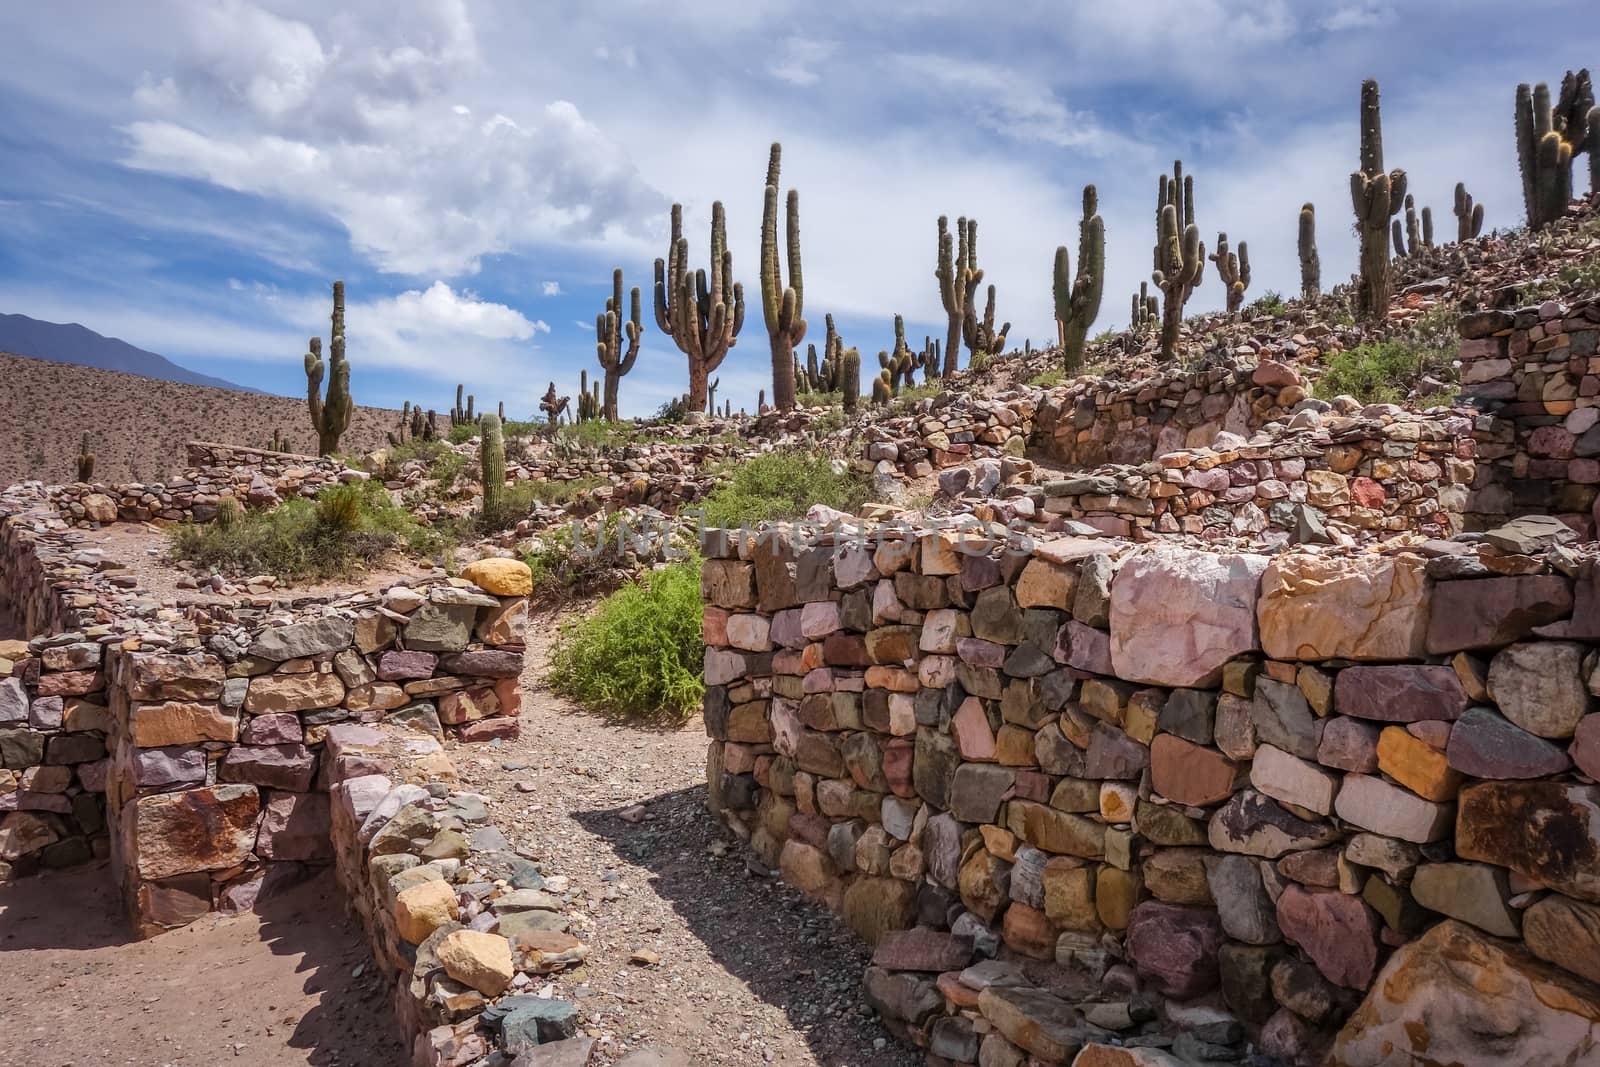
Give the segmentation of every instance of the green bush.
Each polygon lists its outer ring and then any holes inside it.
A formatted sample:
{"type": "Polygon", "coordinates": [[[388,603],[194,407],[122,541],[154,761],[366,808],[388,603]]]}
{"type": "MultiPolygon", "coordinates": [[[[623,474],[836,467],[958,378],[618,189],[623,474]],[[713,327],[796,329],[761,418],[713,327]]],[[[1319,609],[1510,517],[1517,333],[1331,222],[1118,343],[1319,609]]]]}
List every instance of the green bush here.
{"type": "Polygon", "coordinates": [[[700,707],[703,696],[702,667],[704,653],[698,559],[680,561],[626,585],[602,601],[593,613],[563,625],[554,648],[548,678],[551,688],[590,709],[632,719],[683,721],[700,707]]]}
{"type": "Polygon", "coordinates": [[[1253,315],[1281,316],[1287,310],[1287,305],[1282,295],[1274,290],[1269,290],[1258,299],[1248,306],[1247,310],[1253,315]]]}
{"type": "Polygon", "coordinates": [[[492,509],[485,507],[476,515],[479,529],[491,532],[508,528],[530,515],[536,503],[565,505],[582,493],[605,483],[599,478],[584,478],[566,481],[522,480],[512,482],[505,491],[498,506],[492,509]]]}
{"type": "Polygon", "coordinates": [[[1400,403],[1406,399],[1409,384],[1424,374],[1451,375],[1456,347],[1446,343],[1426,343],[1410,338],[1395,338],[1365,344],[1337,354],[1327,360],[1323,372],[1313,385],[1317,396],[1328,399],[1346,393],[1365,403],[1400,403]]]}
{"type": "Polygon", "coordinates": [[[704,510],[707,527],[750,527],[759,522],[800,519],[812,504],[821,504],[854,514],[868,498],[867,484],[859,473],[852,471],[836,472],[827,458],[799,451],[781,451],[763,454],[734,466],[720,485],[706,498],[704,510]]]}
{"type": "Polygon", "coordinates": [[[478,427],[476,421],[461,423],[451,427],[448,432],[448,439],[451,444],[463,444],[478,434],[478,427]]]}
{"type": "Polygon", "coordinates": [[[1056,367],[1044,371],[1029,380],[1028,385],[1040,388],[1052,388],[1061,384],[1065,378],[1065,372],[1062,368],[1056,367]]]}
{"type": "Polygon", "coordinates": [[[394,504],[380,484],[371,481],[331,487],[312,500],[294,498],[270,510],[219,510],[219,520],[208,524],[185,523],[172,530],[168,556],[175,560],[188,560],[220,572],[238,575],[267,573],[286,580],[322,579],[348,576],[376,563],[388,553],[402,550],[414,555],[443,559],[451,547],[449,534],[418,524],[408,512],[394,504]]]}

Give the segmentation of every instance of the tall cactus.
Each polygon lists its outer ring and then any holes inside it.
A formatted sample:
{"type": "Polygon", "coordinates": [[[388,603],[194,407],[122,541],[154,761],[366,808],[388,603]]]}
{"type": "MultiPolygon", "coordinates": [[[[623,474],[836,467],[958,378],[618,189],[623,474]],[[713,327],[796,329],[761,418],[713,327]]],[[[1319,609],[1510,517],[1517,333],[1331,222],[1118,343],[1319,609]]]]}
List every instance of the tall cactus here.
{"type": "Polygon", "coordinates": [[[1473,198],[1467,191],[1463,182],[1459,182],[1455,185],[1453,212],[1457,220],[1458,228],[1457,241],[1462,242],[1478,237],[1482,230],[1484,215],[1483,205],[1475,203],[1473,198]]]}
{"type": "Polygon", "coordinates": [[[1077,275],[1071,275],[1069,252],[1066,246],[1056,248],[1053,272],[1053,299],[1064,368],[1069,373],[1076,373],[1082,365],[1084,348],[1089,330],[1098,314],[1103,296],[1104,268],[1104,223],[1097,210],[1097,189],[1092,183],[1083,189],[1083,217],[1080,223],[1077,275]]]}
{"type": "Polygon", "coordinates": [[[839,361],[839,376],[843,410],[847,414],[853,414],[858,410],[860,399],[860,353],[853,347],[841,353],[839,361]]]}
{"type": "Polygon", "coordinates": [[[790,285],[784,286],[778,246],[778,206],[781,158],[781,145],[775,141],[771,146],[766,181],[762,229],[760,275],[764,317],[770,339],[774,390],[773,403],[779,411],[793,409],[796,389],[793,373],[793,353],[804,339],[806,324],[804,319],[803,280],[800,247],[798,191],[788,190],[786,211],[787,261],[790,285]]]}
{"type": "Polygon", "coordinates": [[[481,418],[479,427],[481,439],[480,452],[482,490],[482,513],[490,522],[498,522],[502,517],[506,485],[504,444],[500,419],[495,413],[485,412],[481,418]]]}
{"type": "Polygon", "coordinates": [[[1226,310],[1230,313],[1237,313],[1242,305],[1244,294],[1249,285],[1251,276],[1247,242],[1241,241],[1236,254],[1230,250],[1228,238],[1225,232],[1219,232],[1215,252],[1209,257],[1226,288],[1226,310]]]}
{"type": "Polygon", "coordinates": [[[345,314],[344,283],[336,280],[333,284],[333,306],[328,360],[331,365],[325,398],[322,394],[322,384],[326,369],[322,359],[320,338],[310,338],[310,351],[304,356],[309,414],[318,438],[319,455],[329,455],[337,450],[340,437],[348,428],[353,408],[349,388],[350,367],[345,357],[345,314]]]}
{"type": "Polygon", "coordinates": [[[1385,173],[1384,166],[1379,87],[1376,80],[1369,79],[1362,82],[1360,117],[1360,170],[1350,175],[1352,201],[1360,238],[1360,273],[1357,291],[1357,306],[1362,318],[1381,323],[1387,316],[1390,293],[1390,218],[1399,212],[1404,201],[1407,180],[1405,172],[1397,168],[1385,173]]]}
{"type": "Polygon", "coordinates": [[[951,236],[946,215],[938,218],[939,243],[936,276],[940,284],[941,301],[949,320],[940,376],[948,378],[957,370],[965,325],[975,292],[983,277],[983,271],[976,266],[976,249],[977,229],[976,220],[958,218],[956,236],[951,236]]]}
{"type": "Polygon", "coordinates": [[[1163,360],[1174,359],[1185,304],[1202,279],[1206,255],[1194,217],[1193,177],[1184,177],[1181,160],[1175,161],[1173,176],[1161,175],[1158,184],[1158,222],[1152,281],[1163,293],[1160,353],[1163,360]]]}
{"type": "Polygon", "coordinates": [[[458,382],[455,403],[449,414],[450,425],[453,428],[471,421],[468,414],[470,403],[464,403],[464,384],[458,382]]]}
{"type": "Polygon", "coordinates": [[[600,418],[601,412],[601,404],[598,391],[599,382],[595,391],[591,393],[587,369],[580,369],[580,390],[578,399],[577,416],[577,422],[587,422],[600,418]]]}
{"type": "Polygon", "coordinates": [[[1315,300],[1320,294],[1320,259],[1316,244],[1315,227],[1315,209],[1313,203],[1307,202],[1300,209],[1298,225],[1298,252],[1301,270],[1302,298],[1308,301],[1315,300]]]}
{"type": "MultiPolygon", "coordinates": [[[[1571,167],[1574,157],[1590,149],[1590,123],[1595,101],[1588,69],[1565,72],[1556,103],[1552,108],[1549,86],[1542,82],[1531,88],[1525,82],[1516,89],[1516,138],[1526,212],[1530,229],[1539,229],[1565,214],[1572,195],[1571,167]]],[[[1595,161],[1591,158],[1591,182],[1595,177],[1595,161]]]]}
{"type": "Polygon", "coordinates": [[[720,200],[712,205],[709,283],[706,270],[688,270],[688,244],[682,233],[682,207],[675,203],[671,210],[671,233],[667,260],[656,259],[654,269],[654,311],[658,327],[686,355],[689,372],[689,405],[699,411],[706,402],[708,378],[721,364],[743,326],[745,305],[742,285],[732,280],[732,256],[727,246],[725,213],[720,200]]]}
{"type": "Polygon", "coordinates": [[[716,393],[720,385],[720,376],[709,383],[707,389],[707,412],[713,416],[716,416],[716,393]]]}
{"type": "MultiPolygon", "coordinates": [[[[604,372],[604,397],[601,412],[604,421],[618,423],[618,394],[621,378],[632,370],[638,354],[642,330],[640,289],[635,286],[631,291],[631,309],[628,321],[624,324],[621,318],[622,310],[623,274],[621,268],[615,268],[613,276],[613,295],[607,298],[604,314],[597,316],[596,323],[598,360],[604,372]],[[622,348],[622,338],[625,332],[628,342],[626,353],[622,348]]],[[[693,411],[700,411],[703,407],[694,407],[693,411]]]]}
{"type": "Polygon", "coordinates": [[[1148,294],[1148,282],[1141,282],[1139,292],[1132,294],[1131,305],[1130,330],[1137,336],[1147,335],[1154,328],[1160,317],[1159,300],[1154,296],[1148,294]]]}
{"type": "Polygon", "coordinates": [[[941,367],[941,342],[937,339],[925,335],[925,342],[923,351],[918,355],[924,370],[924,378],[926,382],[940,375],[941,367]]]}
{"type": "Polygon", "coordinates": [[[963,333],[971,358],[992,357],[1001,354],[1004,350],[1011,323],[1007,321],[997,332],[994,326],[996,295],[996,287],[991,283],[987,288],[987,298],[983,317],[979,319],[970,293],[966,302],[966,316],[963,329],[963,333]]]}
{"type": "Polygon", "coordinates": [[[95,463],[95,453],[90,449],[89,435],[85,432],[81,438],[79,453],[76,458],[77,482],[82,483],[92,483],[95,463]]]}
{"type": "Polygon", "coordinates": [[[1408,193],[1404,200],[1404,228],[1398,218],[1391,221],[1391,241],[1397,255],[1412,256],[1423,250],[1433,248],[1433,230],[1431,209],[1424,206],[1419,215],[1415,205],[1414,196],[1408,193]]]}

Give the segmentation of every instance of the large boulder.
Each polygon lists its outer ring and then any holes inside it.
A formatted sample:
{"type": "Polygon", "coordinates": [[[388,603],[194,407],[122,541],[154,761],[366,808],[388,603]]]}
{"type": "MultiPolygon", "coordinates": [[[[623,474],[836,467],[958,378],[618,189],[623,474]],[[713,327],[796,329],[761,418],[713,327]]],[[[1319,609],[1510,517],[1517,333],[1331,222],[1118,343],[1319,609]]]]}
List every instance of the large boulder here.
{"type": "Polygon", "coordinates": [[[1256,600],[1267,557],[1247,554],[1222,554],[1165,546],[1138,553],[1126,562],[1112,583],[1110,610],[1111,654],[1118,678],[1163,686],[1211,688],[1220,681],[1223,666],[1231,659],[1258,648],[1256,600]]]}
{"type": "Polygon", "coordinates": [[[228,869],[242,863],[254,848],[261,808],[258,790],[249,784],[226,784],[141,797],[134,800],[133,831],[137,873],[145,879],[158,879],[192,872],[228,869]]]}
{"type": "Polygon", "coordinates": [[[1428,615],[1422,558],[1415,556],[1324,556],[1292,554],[1273,559],[1263,573],[1258,613],[1262,647],[1272,659],[1321,660],[1339,658],[1358,660],[1391,660],[1417,657],[1423,652],[1428,615]]]}
{"type": "Polygon", "coordinates": [[[1544,781],[1493,781],[1470,786],[1460,792],[1455,831],[1456,852],[1461,858],[1482,861],[1506,867],[1544,885],[1581,900],[1600,903],[1600,786],[1544,781]]]}
{"type": "Polygon", "coordinates": [[[1333,1067],[1368,1067],[1440,1064],[1524,1064],[1577,1065],[1595,1062],[1600,1055],[1600,1004],[1595,988],[1463,923],[1448,919],[1396,951],[1371,986],[1369,994],[1338,1035],[1328,1061],[1333,1067]]]}

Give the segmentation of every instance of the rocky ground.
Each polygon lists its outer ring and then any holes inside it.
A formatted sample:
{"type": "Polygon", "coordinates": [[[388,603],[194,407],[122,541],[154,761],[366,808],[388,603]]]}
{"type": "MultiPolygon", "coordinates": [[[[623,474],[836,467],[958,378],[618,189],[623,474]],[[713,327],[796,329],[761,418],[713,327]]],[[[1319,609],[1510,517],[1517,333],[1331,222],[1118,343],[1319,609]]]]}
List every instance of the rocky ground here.
{"type": "Polygon", "coordinates": [[[387,990],[380,987],[357,923],[346,917],[331,872],[264,905],[262,915],[213,916],[148,941],[132,942],[107,867],[101,864],[61,874],[21,880],[0,889],[0,1061],[37,1067],[84,1067],[89,1064],[137,1067],[280,1067],[291,1064],[349,1067],[407,1062],[388,1003],[387,990]]]}
{"type": "Polygon", "coordinates": [[[773,1063],[790,1067],[908,1067],[921,1059],[894,1043],[862,1007],[858,985],[868,952],[844,925],[745,860],[747,852],[711,818],[704,805],[705,736],[698,719],[680,728],[650,730],[607,722],[577,709],[544,689],[541,678],[555,619],[531,619],[521,739],[451,749],[466,784],[489,795],[496,823],[519,846],[569,882],[582,899],[580,936],[593,947],[586,968],[558,980],[556,994],[578,1002],[588,1030],[600,1036],[604,1062],[652,1044],[679,1049],[696,1065],[773,1063]]]}

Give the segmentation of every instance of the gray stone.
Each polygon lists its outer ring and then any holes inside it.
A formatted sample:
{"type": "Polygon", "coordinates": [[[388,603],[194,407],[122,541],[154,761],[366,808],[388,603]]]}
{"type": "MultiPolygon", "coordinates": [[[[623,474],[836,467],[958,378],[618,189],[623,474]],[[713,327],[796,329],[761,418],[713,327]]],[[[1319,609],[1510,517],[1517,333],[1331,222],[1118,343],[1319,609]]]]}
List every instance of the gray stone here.
{"type": "Polygon", "coordinates": [[[1275,944],[1283,939],[1277,924],[1274,904],[1264,890],[1258,861],[1243,855],[1211,855],[1204,860],[1207,882],[1217,907],[1224,931],[1233,939],[1254,945],[1275,944]]]}
{"type": "Polygon", "coordinates": [[[354,638],[354,622],[337,616],[318,619],[264,630],[253,641],[249,649],[249,656],[277,662],[339,651],[352,645],[354,638]]]}
{"type": "Polygon", "coordinates": [[[1297,686],[1262,676],[1257,679],[1255,696],[1252,705],[1252,720],[1260,741],[1305,759],[1316,759],[1318,736],[1316,719],[1302,691],[1297,686]]]}
{"type": "Polygon", "coordinates": [[[406,650],[438,652],[461,652],[469,643],[477,611],[476,607],[469,605],[440,604],[430,600],[410,616],[410,620],[402,632],[401,640],[406,650]]]}

